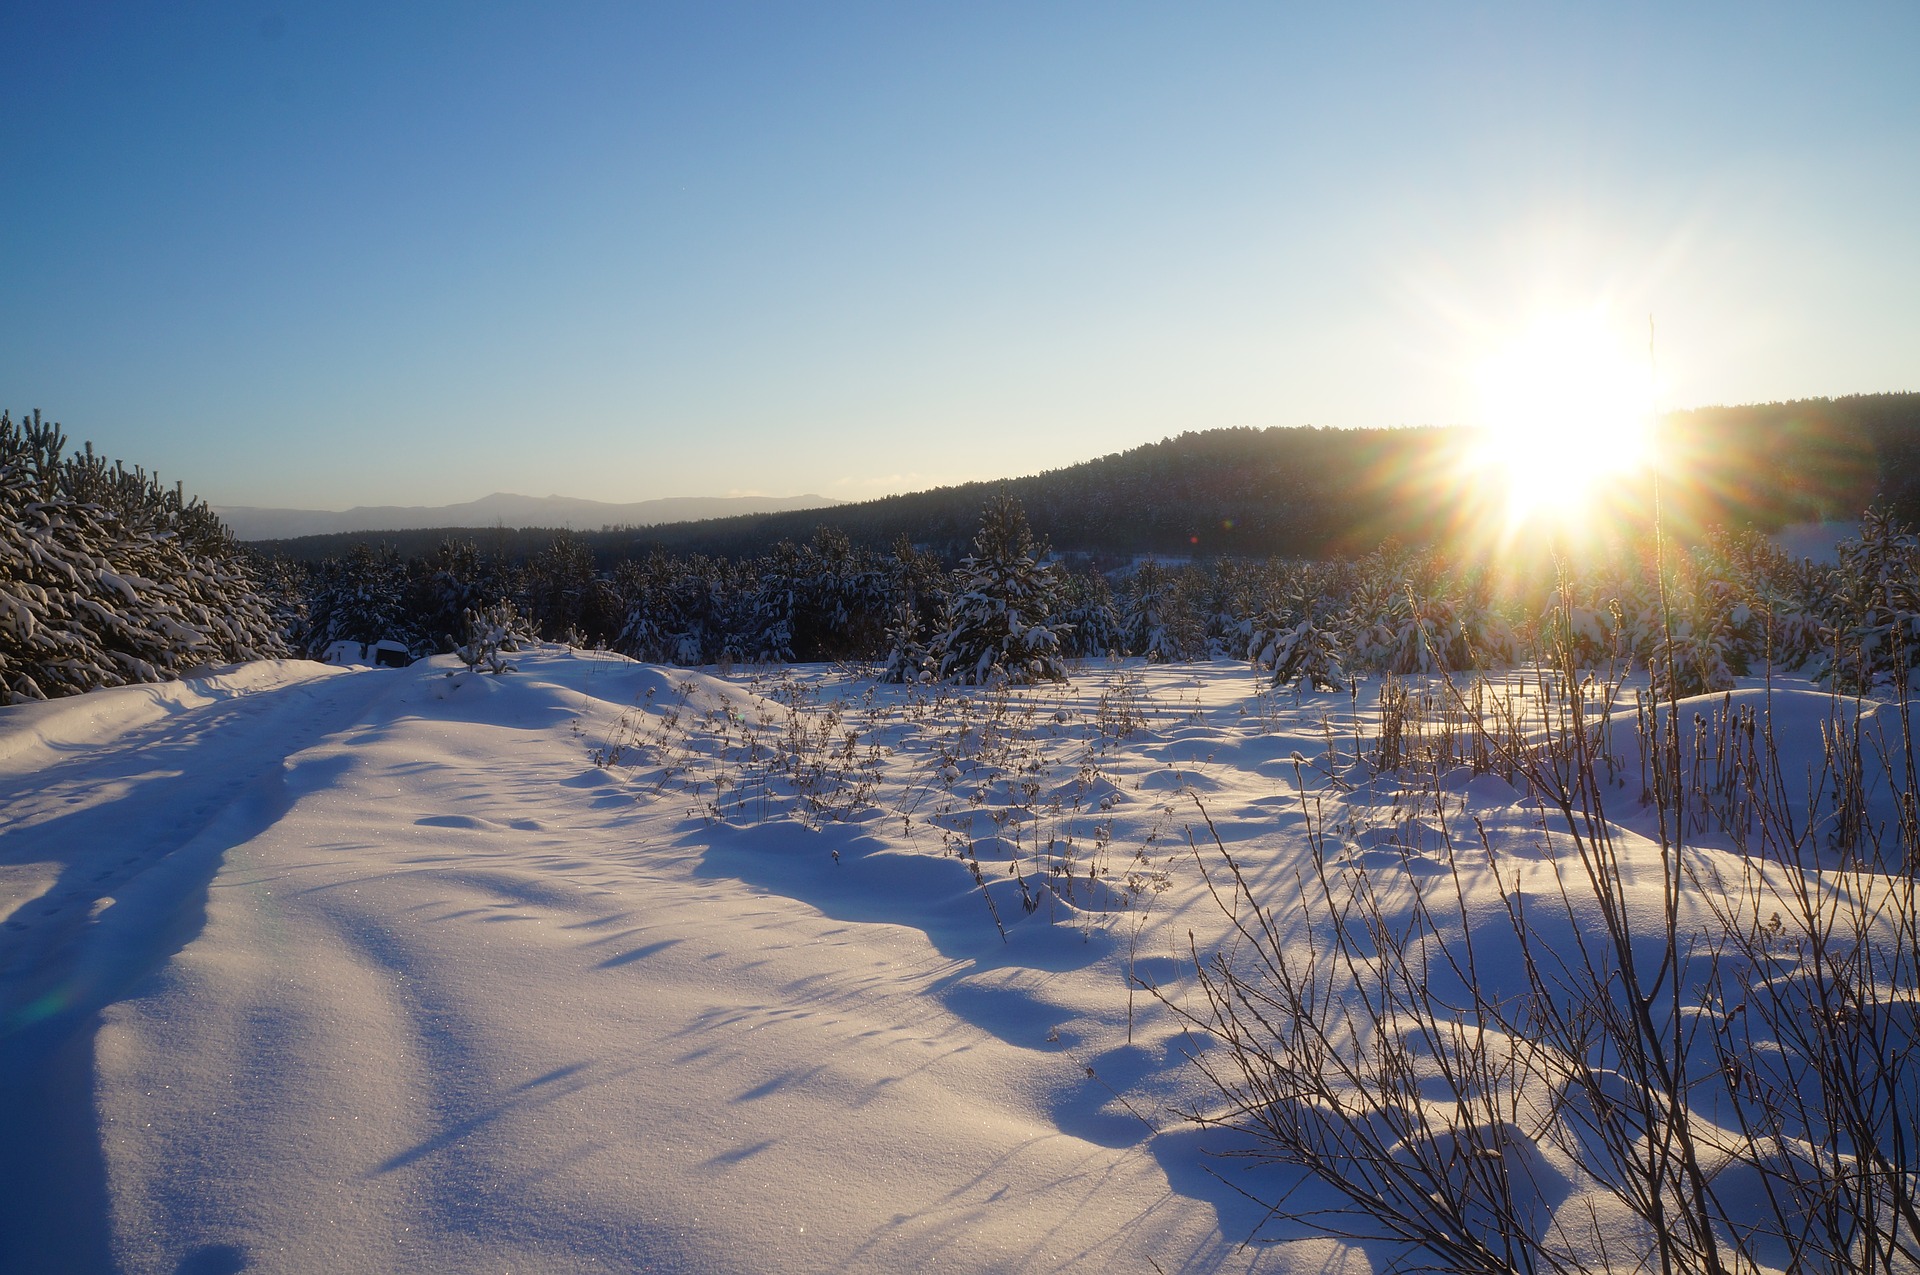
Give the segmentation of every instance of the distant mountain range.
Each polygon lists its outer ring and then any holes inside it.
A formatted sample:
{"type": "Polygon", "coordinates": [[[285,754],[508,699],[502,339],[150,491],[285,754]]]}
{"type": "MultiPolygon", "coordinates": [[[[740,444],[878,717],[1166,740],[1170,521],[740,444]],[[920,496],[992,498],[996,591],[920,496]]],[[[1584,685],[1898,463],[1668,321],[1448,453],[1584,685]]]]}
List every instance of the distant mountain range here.
{"type": "Polygon", "coordinates": [[[675,497],[628,503],[613,503],[557,496],[532,497],[498,492],[475,501],[441,506],[372,506],[333,511],[215,505],[214,511],[242,541],[281,540],[314,535],[453,527],[556,528],[590,531],[613,527],[637,527],[747,515],[825,508],[842,503],[819,495],[783,497],[675,497]]]}

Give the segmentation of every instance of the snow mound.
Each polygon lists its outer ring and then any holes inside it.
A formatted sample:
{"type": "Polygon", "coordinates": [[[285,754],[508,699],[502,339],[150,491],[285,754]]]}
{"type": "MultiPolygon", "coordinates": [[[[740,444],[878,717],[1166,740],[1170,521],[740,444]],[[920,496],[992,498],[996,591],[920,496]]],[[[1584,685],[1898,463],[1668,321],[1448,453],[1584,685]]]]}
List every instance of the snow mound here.
{"type": "MultiPolygon", "coordinates": [[[[1615,1214],[1549,1126],[1564,1113],[1630,1107],[1633,1082],[1607,1059],[1475,1023],[1479,1006],[1522,1002],[1530,941],[1573,962],[1605,918],[1557,886],[1576,859],[1524,778],[1448,764],[1435,775],[1375,771],[1362,745],[1377,695],[1326,706],[1247,694],[1245,665],[1101,668],[1035,688],[878,687],[841,669],[678,670],[541,644],[495,675],[440,656],[394,671],[279,661],[0,711],[0,1180],[0,1234],[20,1269],[615,1269],[1308,1270],[1394,1263],[1404,1251],[1318,1234],[1302,1217],[1339,1204],[1328,1185],[1258,1157],[1257,1129],[1193,1061],[1226,1076],[1234,1062],[1201,1028],[1222,969],[1252,970],[1263,926],[1290,952],[1327,917],[1299,904],[1322,881],[1370,900],[1379,924],[1355,929],[1349,971],[1381,969],[1404,942],[1434,1018],[1422,1027],[1389,1014],[1367,1030],[1404,1048],[1400,1113],[1457,1109],[1452,1070],[1473,1048],[1552,1076],[1451,1130],[1459,1154],[1368,1114],[1388,1153],[1459,1165],[1496,1147],[1517,1213],[1539,1228],[1615,1214]],[[1188,1112],[1220,1114],[1237,1128],[1193,1126],[1188,1112]]],[[[1739,1126],[1716,1092],[1714,979],[1734,974],[1811,1000],[1819,971],[1784,951],[1751,969],[1714,968],[1690,951],[1677,967],[1679,1062],[1714,1130],[1739,1126]]],[[[1629,915],[1658,934],[1663,859],[1643,826],[1634,722],[1620,714],[1597,730],[1620,764],[1605,797],[1629,915]]],[[[1801,684],[1774,689],[1771,706],[1794,765],[1817,758],[1838,702],[1801,684]]],[[[1682,704],[1685,764],[1700,767],[1760,690],[1682,704]]],[[[1731,845],[1701,847],[1675,924],[1699,931],[1713,920],[1709,882],[1742,866],[1731,845]]],[[[1885,987],[1860,1012],[1903,1038],[1920,1029],[1911,989],[1885,987]]],[[[1840,721],[1873,740],[1893,722],[1870,704],[1840,721]]],[[[1660,971],[1662,950],[1634,947],[1630,970],[1660,971]]]]}

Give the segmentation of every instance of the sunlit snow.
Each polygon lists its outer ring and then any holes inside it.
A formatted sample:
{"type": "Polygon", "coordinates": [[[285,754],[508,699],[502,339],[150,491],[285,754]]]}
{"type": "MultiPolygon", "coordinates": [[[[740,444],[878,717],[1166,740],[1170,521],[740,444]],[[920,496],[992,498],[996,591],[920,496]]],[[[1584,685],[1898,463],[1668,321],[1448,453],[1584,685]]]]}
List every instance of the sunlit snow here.
{"type": "MultiPolygon", "coordinates": [[[[1200,867],[1228,853],[1276,908],[1307,863],[1309,815],[1345,860],[1424,880],[1448,872],[1441,825],[1476,819],[1531,891],[1548,888],[1542,808],[1497,774],[1444,776],[1426,808],[1367,775],[1378,695],[1271,693],[1244,663],[1088,665],[1068,685],[1004,691],[885,686],[823,666],[722,676],[543,646],[492,677],[440,656],[401,671],[280,662],[0,710],[0,903],[1,1229],[24,1268],[77,1270],[1370,1270],[1399,1250],[1327,1239],[1298,1219],[1333,1200],[1293,1170],[1237,1158],[1245,1140],[1186,1120],[1221,1103],[1188,1056],[1204,1047],[1150,991],[1195,1008],[1195,965],[1230,934],[1200,867]]],[[[1600,1199],[1558,1149],[1541,1144],[1547,1206],[1576,1217],[1600,1199]]],[[[1474,907],[1504,904],[1489,879],[1467,883],[1474,907]]],[[[1637,788],[1623,772],[1618,807],[1633,825],[1637,788]]]]}

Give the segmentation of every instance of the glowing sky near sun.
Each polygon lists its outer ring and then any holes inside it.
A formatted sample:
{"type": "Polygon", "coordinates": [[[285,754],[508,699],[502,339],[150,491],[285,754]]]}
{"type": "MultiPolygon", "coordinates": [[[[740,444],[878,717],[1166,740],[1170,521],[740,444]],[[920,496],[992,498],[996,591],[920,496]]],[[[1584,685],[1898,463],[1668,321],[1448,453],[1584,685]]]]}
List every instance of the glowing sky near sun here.
{"type": "Polygon", "coordinates": [[[1464,423],[1494,418],[1484,372],[1555,315],[1579,314],[1629,345],[1657,315],[1665,406],[1920,388],[1920,80],[1907,64],[1920,36],[1916,6],[1484,6],[742,5],[229,5],[6,5],[9,109],[0,114],[0,404],[57,415],[73,433],[227,504],[446,503],[501,490],[614,500],[749,491],[856,497],[1065,465],[1187,430],[1227,426],[1464,423]]]}

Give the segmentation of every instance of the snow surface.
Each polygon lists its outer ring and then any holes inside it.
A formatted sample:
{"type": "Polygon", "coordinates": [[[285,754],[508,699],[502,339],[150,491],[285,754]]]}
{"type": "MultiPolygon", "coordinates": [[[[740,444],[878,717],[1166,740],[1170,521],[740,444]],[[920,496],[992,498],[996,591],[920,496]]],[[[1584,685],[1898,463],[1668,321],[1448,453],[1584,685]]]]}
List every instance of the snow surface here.
{"type": "MultiPolygon", "coordinates": [[[[1194,992],[1190,942],[1204,953],[1228,932],[1188,849],[1201,807],[1257,888],[1279,887],[1302,862],[1304,794],[1354,854],[1417,873],[1447,870],[1386,790],[1317,782],[1362,746],[1370,697],[1271,695],[1244,664],[1087,667],[1068,686],[1004,692],[881,686],[827,667],[717,677],[550,646],[516,656],[519,672],[488,677],[440,657],[397,671],[272,661],[0,712],[0,1269],[89,1272],[374,1271],[1378,1270],[1396,1250],[1323,1238],[1294,1219],[1328,1197],[1287,1170],[1235,1159],[1235,1134],[1195,1128],[1180,1114],[1219,1103],[1187,1056],[1197,1043],[1128,974],[1178,1000],[1194,992]],[[1075,875],[1009,874],[1009,857],[1071,842],[1075,875]],[[985,896],[958,849],[970,845],[990,884],[985,896]],[[1257,1204],[1294,1190],[1282,1217],[1257,1204]]],[[[1519,859],[1538,836],[1540,812],[1500,778],[1460,774],[1445,791],[1519,859]]]]}
{"type": "Polygon", "coordinates": [[[1773,533],[1771,538],[1791,559],[1807,559],[1819,564],[1833,565],[1839,562],[1838,547],[1842,542],[1859,538],[1861,523],[1857,520],[1850,520],[1791,524],[1773,533]]]}

